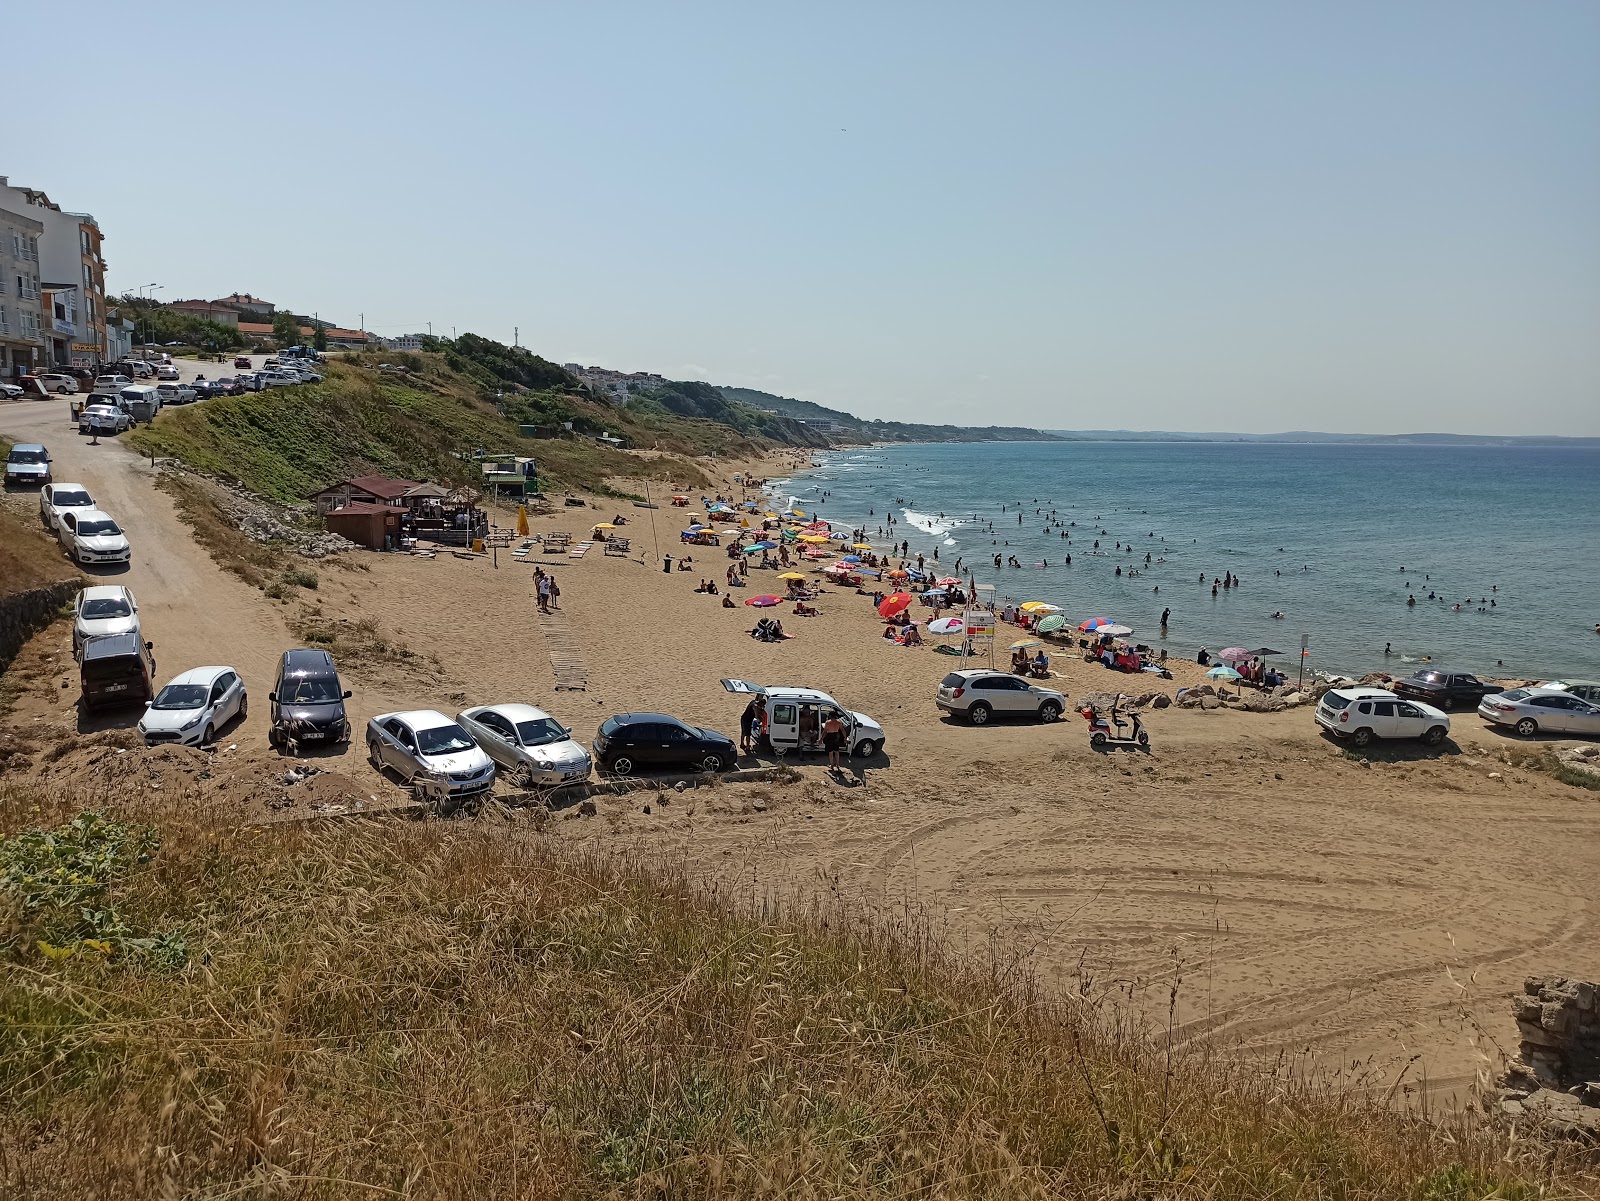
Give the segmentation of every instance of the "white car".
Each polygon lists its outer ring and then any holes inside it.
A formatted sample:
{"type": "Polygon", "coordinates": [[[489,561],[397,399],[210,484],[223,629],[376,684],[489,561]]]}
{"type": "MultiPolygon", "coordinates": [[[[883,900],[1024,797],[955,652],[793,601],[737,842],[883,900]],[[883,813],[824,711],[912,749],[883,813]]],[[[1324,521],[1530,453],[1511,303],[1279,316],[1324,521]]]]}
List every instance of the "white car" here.
{"type": "Polygon", "coordinates": [[[46,484],[40,491],[40,510],[41,520],[49,532],[54,533],[58,530],[61,514],[70,510],[90,510],[95,508],[95,503],[84,485],[79,482],[46,484]]]}
{"type": "Polygon", "coordinates": [[[160,381],[175,381],[179,380],[180,376],[176,367],[169,363],[165,363],[157,367],[156,372],[156,378],[160,381]]]}
{"type": "Polygon", "coordinates": [[[157,384],[157,391],[165,405],[180,405],[194,401],[196,397],[195,389],[187,384],[167,383],[157,384]]]}
{"type": "Polygon", "coordinates": [[[81,590],[74,605],[73,650],[75,656],[80,652],[84,643],[94,638],[126,633],[140,633],[140,625],[137,603],[130,589],[119,585],[106,586],[94,586],[81,590]]]}
{"type": "Polygon", "coordinates": [[[96,377],[91,392],[91,396],[102,397],[113,397],[119,394],[123,388],[130,386],[135,382],[129,376],[121,374],[108,374],[96,377]]]}
{"type": "Polygon", "coordinates": [[[81,390],[78,380],[73,376],[62,374],[43,374],[38,378],[47,391],[61,395],[76,394],[81,390]]]}
{"type": "Polygon", "coordinates": [[[586,779],[591,771],[591,759],[586,749],[571,737],[571,731],[542,710],[525,704],[500,704],[467,709],[457,715],[457,721],[505,774],[513,778],[519,787],[552,786],[574,783],[586,779]]]}
{"type": "Polygon", "coordinates": [[[955,716],[964,716],[973,725],[985,725],[993,716],[1034,717],[1045,722],[1058,721],[1065,708],[1065,695],[1056,690],[1037,686],[1021,676],[997,669],[967,669],[949,672],[941,681],[935,696],[936,707],[955,716]]]}
{"type": "Polygon", "coordinates": [[[453,804],[482,795],[492,787],[497,772],[493,761],[455,720],[437,711],[404,711],[377,715],[368,722],[366,742],[369,759],[380,772],[386,767],[395,771],[419,799],[429,799],[444,804],[453,804]]]}
{"type": "Polygon", "coordinates": [[[109,433],[114,434],[122,432],[131,427],[131,416],[118,406],[110,404],[91,404],[82,409],[79,415],[79,434],[96,433],[109,433]]]}
{"type": "Polygon", "coordinates": [[[208,666],[182,673],[163,688],[150,703],[138,724],[140,734],[149,746],[172,743],[202,747],[214,740],[216,732],[236,717],[242,720],[248,713],[248,698],[244,683],[236,670],[225,666],[208,666]]]}
{"type": "Polygon", "coordinates": [[[56,530],[58,538],[72,560],[81,565],[128,563],[131,555],[131,548],[125,536],[113,518],[105,512],[92,509],[68,509],[61,513],[56,530]]]}
{"type": "Polygon", "coordinates": [[[1441,710],[1419,701],[1402,698],[1387,690],[1369,687],[1351,687],[1331,690],[1324,695],[1314,714],[1316,722],[1333,737],[1362,748],[1375,739],[1418,739],[1428,745],[1437,745],[1449,734],[1451,718],[1441,710]]]}
{"type": "Polygon", "coordinates": [[[0,383],[0,396],[9,399],[13,399],[21,397],[24,393],[24,389],[17,385],[5,383],[0,383]]]}
{"type": "Polygon", "coordinates": [[[289,386],[300,382],[297,377],[292,377],[279,370],[261,372],[258,377],[265,387],[272,387],[289,386]]]}

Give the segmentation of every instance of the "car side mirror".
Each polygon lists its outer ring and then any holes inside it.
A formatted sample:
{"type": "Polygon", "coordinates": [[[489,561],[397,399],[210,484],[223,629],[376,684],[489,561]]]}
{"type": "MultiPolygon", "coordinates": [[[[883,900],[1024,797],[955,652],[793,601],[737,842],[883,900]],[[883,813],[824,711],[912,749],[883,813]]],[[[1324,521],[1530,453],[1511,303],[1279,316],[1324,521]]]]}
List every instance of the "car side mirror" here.
{"type": "Polygon", "coordinates": [[[563,732],[566,737],[571,737],[572,733],[573,732],[571,728],[563,728],[563,732]]]}
{"type": "Polygon", "coordinates": [[[153,650],[154,646],[153,642],[146,641],[145,648],[148,650],[153,650]]]}
{"type": "Polygon", "coordinates": [[[346,689],[342,694],[342,699],[350,699],[353,695],[352,691],[346,689]]]}
{"type": "Polygon", "coordinates": [[[269,692],[267,695],[267,700],[272,703],[277,703],[278,698],[276,692],[269,692]]]}

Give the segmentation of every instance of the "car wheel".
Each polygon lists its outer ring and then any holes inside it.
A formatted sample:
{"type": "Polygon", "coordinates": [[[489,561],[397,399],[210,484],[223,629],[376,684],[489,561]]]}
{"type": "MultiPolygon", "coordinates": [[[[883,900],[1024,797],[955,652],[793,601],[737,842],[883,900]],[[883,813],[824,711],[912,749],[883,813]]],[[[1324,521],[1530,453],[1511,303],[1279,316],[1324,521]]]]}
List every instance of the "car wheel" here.
{"type": "Polygon", "coordinates": [[[1446,696],[1439,701],[1439,708],[1445,711],[1449,711],[1453,709],[1454,705],[1454,700],[1450,697],[1446,696]]]}
{"type": "Polygon", "coordinates": [[[211,745],[215,739],[215,730],[213,725],[208,722],[203,733],[200,745],[205,746],[211,745]]]}
{"type": "Polygon", "coordinates": [[[1138,742],[1141,748],[1148,749],[1150,740],[1147,731],[1141,730],[1138,738],[1138,742]]]}
{"type": "Polygon", "coordinates": [[[611,761],[610,768],[613,773],[620,776],[627,776],[633,774],[634,764],[630,757],[625,755],[616,757],[611,761]]]}
{"type": "Polygon", "coordinates": [[[1103,748],[1107,743],[1107,737],[1105,733],[1101,731],[1096,731],[1091,734],[1090,742],[1092,747],[1099,748],[1103,748]]]}
{"type": "Polygon", "coordinates": [[[378,743],[374,740],[369,739],[367,743],[367,753],[369,762],[374,769],[380,771],[384,770],[378,743]]]}
{"type": "Polygon", "coordinates": [[[241,722],[248,716],[248,693],[242,693],[237,716],[241,722]]]}
{"type": "Polygon", "coordinates": [[[268,737],[269,747],[275,750],[282,750],[284,745],[284,739],[278,730],[275,728],[269,728],[268,737]]]}
{"type": "Polygon", "coordinates": [[[1445,727],[1441,726],[1435,726],[1428,729],[1422,737],[1421,741],[1426,745],[1432,746],[1437,745],[1442,742],[1446,735],[1445,727]]]}
{"type": "Polygon", "coordinates": [[[1515,728],[1517,733],[1523,737],[1532,737],[1536,735],[1538,731],[1538,727],[1536,721],[1531,718],[1523,718],[1517,722],[1515,728]]]}
{"type": "Polygon", "coordinates": [[[515,771],[512,778],[515,785],[524,791],[531,790],[535,784],[534,772],[532,766],[527,764],[521,764],[515,771]]]}
{"type": "Polygon", "coordinates": [[[977,702],[968,709],[968,719],[971,724],[979,726],[986,725],[991,715],[991,708],[987,703],[977,702]]]}
{"type": "Polygon", "coordinates": [[[1062,706],[1057,702],[1050,699],[1041,704],[1038,713],[1040,720],[1047,723],[1054,722],[1060,718],[1062,711],[1062,706]]]}
{"type": "Polygon", "coordinates": [[[856,745],[853,753],[858,758],[869,759],[877,753],[878,747],[874,740],[866,739],[856,745]]]}
{"type": "Polygon", "coordinates": [[[708,754],[702,758],[700,766],[703,770],[710,773],[715,773],[721,771],[723,767],[723,760],[719,755],[713,754],[708,754]]]}
{"type": "Polygon", "coordinates": [[[1371,729],[1363,727],[1356,730],[1351,734],[1350,739],[1353,744],[1357,747],[1365,747],[1371,742],[1373,735],[1371,729]]]}

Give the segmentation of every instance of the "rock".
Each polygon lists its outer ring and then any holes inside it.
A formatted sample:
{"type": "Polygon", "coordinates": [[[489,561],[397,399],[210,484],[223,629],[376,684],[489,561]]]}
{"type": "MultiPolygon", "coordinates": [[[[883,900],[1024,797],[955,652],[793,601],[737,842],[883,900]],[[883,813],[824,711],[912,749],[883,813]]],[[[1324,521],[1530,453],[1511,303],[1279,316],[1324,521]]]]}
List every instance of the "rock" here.
{"type": "Polygon", "coordinates": [[[652,808],[650,804],[647,803],[642,806],[642,812],[646,815],[650,815],[652,812],[652,808]]]}
{"type": "Polygon", "coordinates": [[[1525,1109],[1523,1104],[1520,1100],[1512,1099],[1507,1099],[1500,1102],[1499,1109],[1503,1115],[1514,1118],[1518,1118],[1524,1115],[1525,1109]]]}
{"type": "Polygon", "coordinates": [[[1168,707],[1173,703],[1171,697],[1163,693],[1157,693],[1152,700],[1152,706],[1157,709],[1163,709],[1168,707]]]}
{"type": "Polygon", "coordinates": [[[1579,1021],[1578,1011],[1560,1001],[1553,1001],[1542,1004],[1539,1024],[1545,1033],[1553,1040],[1564,1042],[1577,1036],[1579,1021]]]}
{"type": "Polygon", "coordinates": [[[579,804],[578,809],[578,813],[583,816],[595,816],[597,813],[597,807],[594,801],[586,799],[579,804]]]}
{"type": "Polygon", "coordinates": [[[1585,759],[1591,759],[1600,758],[1600,747],[1592,744],[1587,744],[1574,749],[1572,753],[1574,756],[1585,759]]]}
{"type": "Polygon", "coordinates": [[[1523,1043],[1529,1046],[1543,1048],[1555,1047],[1556,1043],[1540,1024],[1519,1018],[1517,1024],[1520,1038],[1523,1043]]]}
{"type": "Polygon", "coordinates": [[[678,780],[673,787],[675,791],[681,793],[685,791],[687,786],[686,781],[678,780]]]}
{"type": "Polygon", "coordinates": [[[1290,707],[1297,706],[1303,703],[1304,697],[1303,693],[1299,691],[1291,691],[1283,697],[1285,704],[1290,707]]]}
{"type": "Polygon", "coordinates": [[[1223,703],[1215,696],[1204,696],[1199,699],[1199,707],[1206,710],[1214,710],[1220,708],[1223,703]]]}
{"type": "Polygon", "coordinates": [[[1512,999],[1512,1014],[1516,1020],[1534,1025],[1538,1025],[1540,1021],[1542,1006],[1536,998],[1527,996],[1520,996],[1512,999]]]}
{"type": "Polygon", "coordinates": [[[768,803],[765,799],[757,798],[752,803],[752,807],[755,812],[765,812],[769,807],[768,803]]]}
{"type": "Polygon", "coordinates": [[[1491,780],[1498,780],[1503,779],[1502,773],[1496,772],[1489,773],[1487,778],[1491,780]]]}

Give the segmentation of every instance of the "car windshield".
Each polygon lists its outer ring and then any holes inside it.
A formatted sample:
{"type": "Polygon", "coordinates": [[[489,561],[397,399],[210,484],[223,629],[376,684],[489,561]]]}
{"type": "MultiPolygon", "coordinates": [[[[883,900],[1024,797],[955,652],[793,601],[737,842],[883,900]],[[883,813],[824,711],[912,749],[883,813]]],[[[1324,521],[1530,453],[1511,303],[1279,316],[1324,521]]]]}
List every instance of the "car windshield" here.
{"type": "Polygon", "coordinates": [[[131,608],[124,598],[103,598],[87,600],[82,608],[82,616],[86,619],[102,620],[127,617],[131,615],[131,608]]]}
{"type": "Polygon", "coordinates": [[[544,745],[565,740],[567,736],[565,729],[553,719],[545,718],[517,723],[516,728],[519,739],[522,745],[531,747],[544,745]]]}
{"type": "Polygon", "coordinates": [[[427,755],[445,754],[470,749],[475,745],[473,741],[459,725],[453,724],[415,731],[420,752],[427,755]]]}
{"type": "Polygon", "coordinates": [[[169,684],[158,693],[152,705],[153,710],[179,710],[200,708],[205,705],[209,694],[209,686],[201,684],[169,684]]]}
{"type": "Polygon", "coordinates": [[[964,678],[961,674],[953,672],[944,677],[940,684],[944,687],[954,688],[963,686],[965,682],[964,678]]]}
{"type": "Polygon", "coordinates": [[[315,704],[330,703],[341,699],[341,695],[336,679],[314,678],[285,679],[278,693],[279,704],[315,704]]]}
{"type": "Polygon", "coordinates": [[[1506,700],[1517,701],[1521,700],[1529,695],[1529,689],[1517,688],[1505,692],[1501,694],[1501,699],[1506,700]]]}
{"type": "Polygon", "coordinates": [[[14,449],[8,456],[7,462],[17,464],[41,464],[47,461],[45,456],[42,452],[31,450],[14,449]]]}
{"type": "Polygon", "coordinates": [[[1436,683],[1441,683],[1445,682],[1445,676],[1443,672],[1426,670],[1417,672],[1415,678],[1423,682],[1436,683]]]}
{"type": "Polygon", "coordinates": [[[1323,701],[1324,706],[1334,710],[1341,710],[1347,707],[1351,702],[1351,698],[1331,691],[1324,696],[1323,701]]]}
{"type": "Polygon", "coordinates": [[[106,519],[85,520],[78,523],[77,531],[80,536],[108,536],[117,535],[121,532],[114,520],[106,519]]]}
{"type": "Polygon", "coordinates": [[[93,502],[86,491],[62,491],[58,490],[53,494],[52,503],[58,508],[91,506],[93,502]]]}

